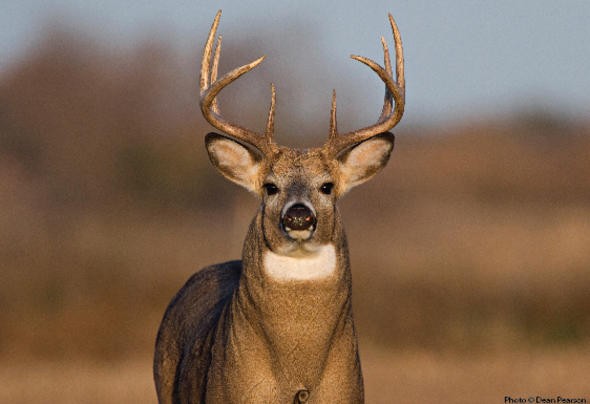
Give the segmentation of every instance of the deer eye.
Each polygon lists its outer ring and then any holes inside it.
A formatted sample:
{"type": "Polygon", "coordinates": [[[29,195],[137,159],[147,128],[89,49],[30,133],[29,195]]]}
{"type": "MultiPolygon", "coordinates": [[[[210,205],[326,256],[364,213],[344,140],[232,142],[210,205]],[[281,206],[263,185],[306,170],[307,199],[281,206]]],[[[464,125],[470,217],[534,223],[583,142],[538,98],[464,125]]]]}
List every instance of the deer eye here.
{"type": "Polygon", "coordinates": [[[327,195],[331,194],[332,190],[333,190],[334,184],[330,182],[329,182],[322,184],[319,191],[327,195]]]}
{"type": "Polygon", "coordinates": [[[275,184],[271,183],[265,183],[263,186],[266,192],[269,196],[277,194],[279,191],[279,189],[275,184]]]}

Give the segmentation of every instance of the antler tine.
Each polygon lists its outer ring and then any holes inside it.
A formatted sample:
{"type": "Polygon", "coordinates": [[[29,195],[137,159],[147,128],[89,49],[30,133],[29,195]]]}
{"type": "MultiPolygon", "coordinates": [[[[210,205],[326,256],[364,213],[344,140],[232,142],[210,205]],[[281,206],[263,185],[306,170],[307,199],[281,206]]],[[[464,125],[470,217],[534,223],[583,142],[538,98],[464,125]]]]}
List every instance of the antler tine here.
{"type": "Polygon", "coordinates": [[[271,84],[271,102],[268,115],[267,121],[267,125],[265,135],[268,143],[272,143],[272,137],[274,133],[274,118],[275,114],[276,96],[276,90],[274,84],[271,84]]]}
{"type": "Polygon", "coordinates": [[[267,151],[272,139],[272,131],[274,127],[274,106],[275,102],[274,87],[267,127],[267,132],[264,136],[235,124],[224,119],[219,109],[216,97],[222,89],[257,66],[264,60],[263,56],[245,65],[235,68],[218,79],[218,68],[220,56],[222,39],[220,35],[213,52],[214,40],[221,15],[220,9],[215,17],[203,51],[200,76],[200,106],[204,117],[214,127],[239,141],[253,145],[263,152],[267,151]]]}
{"type": "MultiPolygon", "coordinates": [[[[219,63],[222,41],[222,37],[223,36],[219,35],[217,41],[213,58],[213,62],[210,75],[210,82],[215,82],[217,79],[219,63]]],[[[214,98],[212,102],[211,108],[214,113],[220,114],[218,105],[217,98],[214,98]]]]}
{"type": "Polygon", "coordinates": [[[200,75],[200,91],[202,96],[204,91],[208,89],[210,85],[210,79],[211,57],[214,39],[215,37],[221,15],[221,9],[216,14],[205,45],[203,52],[200,75]]]}
{"type": "Polygon", "coordinates": [[[337,90],[333,89],[331,105],[330,120],[330,124],[329,141],[335,141],[335,140],[337,136],[337,131],[336,106],[337,108],[336,99],[336,91],[337,90]]]}
{"type": "Polygon", "coordinates": [[[396,53],[396,80],[405,97],[405,86],[404,63],[404,59],[402,42],[401,35],[398,28],[396,23],[391,13],[389,13],[388,16],[393,33],[396,53]]]}
{"type": "MultiPolygon", "coordinates": [[[[379,118],[378,122],[383,122],[388,117],[392,110],[393,106],[392,99],[392,95],[387,86],[385,86],[384,102],[381,114],[379,118]]],[[[388,46],[386,40],[382,35],[381,39],[384,55],[384,64],[386,72],[388,77],[392,77],[392,72],[391,61],[388,46]]]]}
{"type": "Polygon", "coordinates": [[[385,92],[384,103],[381,114],[376,124],[354,131],[341,135],[336,135],[332,133],[336,129],[335,114],[335,107],[333,104],[333,109],[330,127],[330,136],[326,146],[330,149],[332,153],[337,153],[346,148],[363,141],[371,137],[387,131],[394,127],[401,119],[404,111],[405,99],[405,84],[403,64],[404,64],[402,41],[398,28],[392,15],[389,13],[389,19],[393,34],[395,44],[396,58],[396,77],[394,81],[389,51],[386,41],[382,38],[382,43],[384,55],[384,68],[369,58],[351,54],[351,58],[365,64],[375,72],[385,84],[385,92]]]}

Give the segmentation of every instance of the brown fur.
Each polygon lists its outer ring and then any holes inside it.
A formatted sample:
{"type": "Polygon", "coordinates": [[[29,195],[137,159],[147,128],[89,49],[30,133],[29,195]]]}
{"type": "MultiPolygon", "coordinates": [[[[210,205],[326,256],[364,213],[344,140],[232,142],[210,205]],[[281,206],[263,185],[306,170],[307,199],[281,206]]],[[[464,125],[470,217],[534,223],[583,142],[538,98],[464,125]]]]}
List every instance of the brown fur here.
{"type": "Polygon", "coordinates": [[[372,177],[387,161],[393,147],[393,135],[385,133],[350,148],[335,158],[328,157],[321,148],[303,151],[274,146],[272,154],[264,156],[251,148],[222,135],[210,134],[206,140],[212,163],[227,177],[261,197],[261,208],[250,225],[244,244],[242,260],[209,267],[195,274],[179,292],[168,307],[160,328],[156,345],[154,372],[160,403],[227,403],[250,402],[292,403],[303,389],[309,403],[363,403],[363,385],[351,304],[351,275],[345,234],[335,202],[349,188],[372,177]],[[303,257],[313,255],[315,247],[332,243],[336,251],[336,268],[328,277],[308,280],[275,279],[266,272],[263,260],[268,251],[284,256],[303,257]],[[284,205],[293,201],[303,202],[312,206],[317,217],[317,227],[307,240],[294,240],[279,226],[284,205]],[[280,191],[274,195],[265,194],[263,184],[273,182],[280,191]],[[328,181],[334,184],[334,191],[326,195],[319,188],[328,181]]]}

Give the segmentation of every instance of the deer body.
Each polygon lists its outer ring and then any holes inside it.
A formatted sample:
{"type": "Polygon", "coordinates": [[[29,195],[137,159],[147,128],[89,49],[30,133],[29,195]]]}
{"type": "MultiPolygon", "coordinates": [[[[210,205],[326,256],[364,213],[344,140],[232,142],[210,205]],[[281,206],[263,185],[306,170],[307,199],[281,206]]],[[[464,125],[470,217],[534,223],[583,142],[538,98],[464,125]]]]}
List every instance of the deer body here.
{"type": "Polygon", "coordinates": [[[154,374],[160,403],[362,403],[364,399],[362,377],[351,305],[351,276],[346,239],[336,200],[351,188],[369,179],[386,164],[393,148],[393,135],[384,131],[396,124],[403,110],[403,77],[399,78],[401,45],[397,29],[390,17],[398,51],[398,82],[393,82],[388,52],[385,43],[385,70],[368,59],[356,57],[377,72],[386,84],[386,99],[380,122],[370,128],[339,136],[336,131],[335,96],[332,105],[330,138],[324,147],[301,151],[276,145],[272,140],[274,109],[274,87],[266,134],[258,135],[223,120],[214,96],[226,85],[257,65],[261,60],[239,68],[216,80],[220,43],[216,49],[211,68],[212,43],[219,19],[218,12],[205,48],[201,73],[201,108],[208,121],[226,134],[211,133],[206,136],[206,145],[212,163],[222,174],[260,197],[261,205],[249,228],[243,247],[242,260],[211,266],[193,275],[169,305],[159,330],[154,363],[154,374]]]}

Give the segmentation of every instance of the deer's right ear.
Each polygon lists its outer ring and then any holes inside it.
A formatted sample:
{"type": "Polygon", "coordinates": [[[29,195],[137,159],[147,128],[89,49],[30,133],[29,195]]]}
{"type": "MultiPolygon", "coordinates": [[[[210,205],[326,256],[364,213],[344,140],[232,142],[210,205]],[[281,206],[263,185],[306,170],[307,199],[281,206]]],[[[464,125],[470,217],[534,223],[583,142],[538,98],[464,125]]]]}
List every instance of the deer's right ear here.
{"type": "Polygon", "coordinates": [[[263,165],[263,154],[256,148],[249,144],[243,143],[226,136],[215,133],[208,133],[205,138],[206,147],[210,160],[220,173],[230,180],[252,192],[258,193],[260,171],[263,165]]]}

